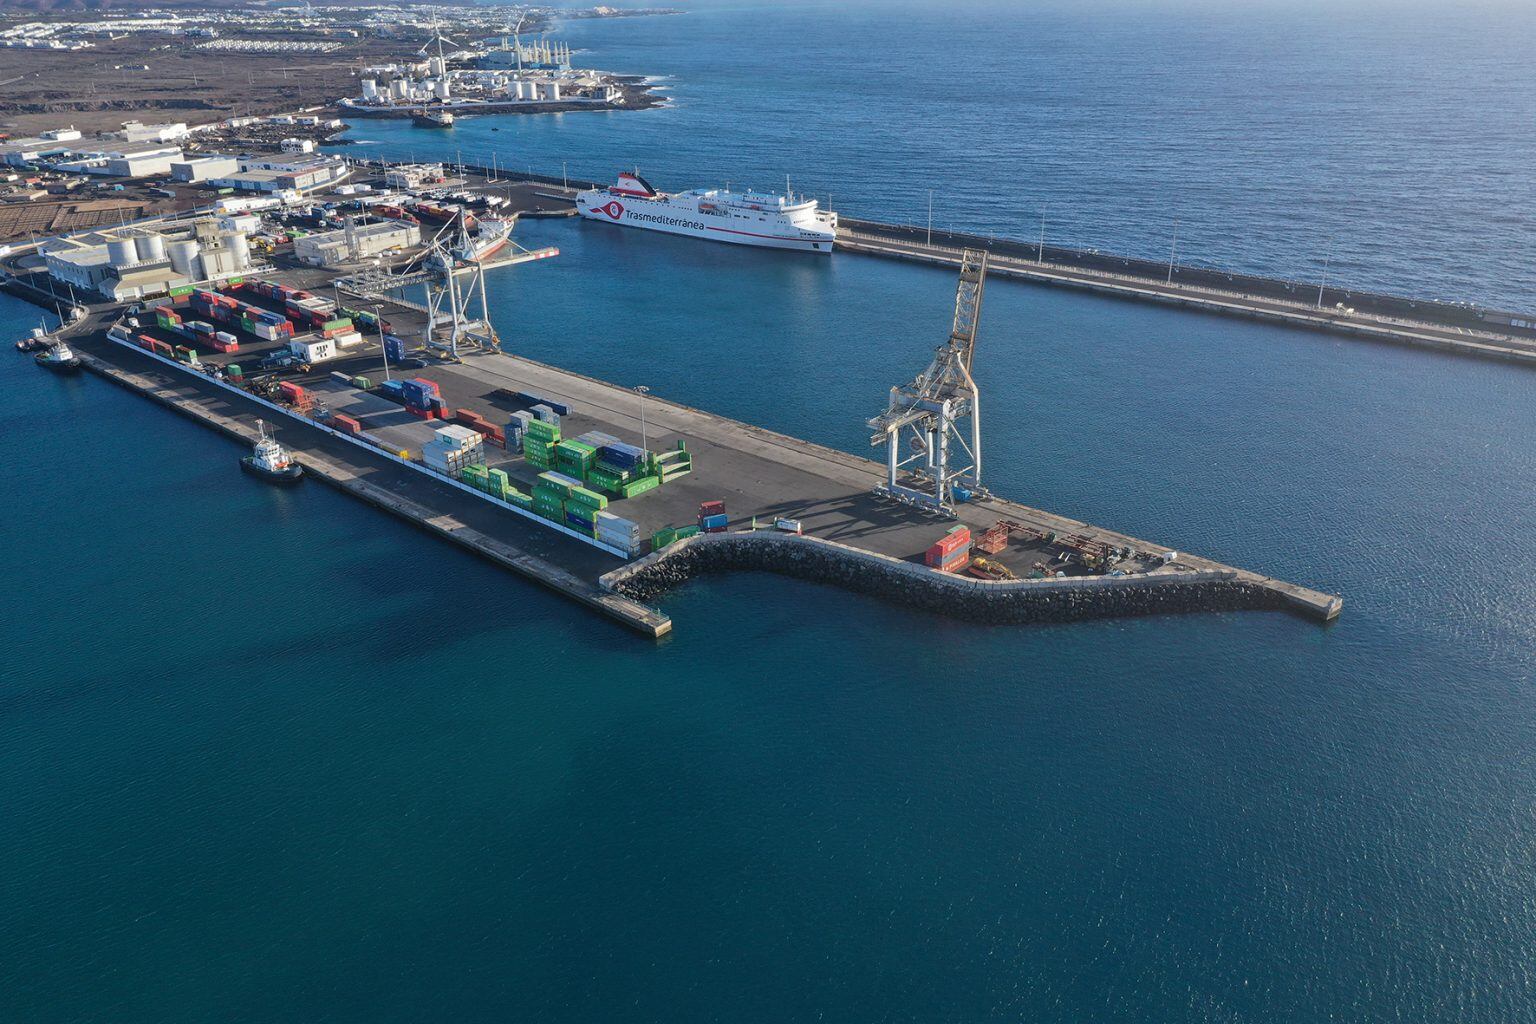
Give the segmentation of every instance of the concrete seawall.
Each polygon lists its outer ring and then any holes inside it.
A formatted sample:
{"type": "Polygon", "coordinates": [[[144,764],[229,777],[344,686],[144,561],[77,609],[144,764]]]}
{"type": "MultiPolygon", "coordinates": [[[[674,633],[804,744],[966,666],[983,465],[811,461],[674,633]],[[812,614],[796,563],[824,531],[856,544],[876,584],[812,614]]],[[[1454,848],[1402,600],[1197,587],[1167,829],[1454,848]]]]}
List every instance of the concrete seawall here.
{"type": "Polygon", "coordinates": [[[1338,612],[1292,602],[1284,594],[1234,570],[1202,570],[1171,568],[1121,577],[1084,577],[991,582],[932,570],[927,567],[818,538],[768,531],[700,535],[675,542],[662,551],[603,575],[599,582],[604,588],[640,600],[651,600],[707,572],[765,571],[828,584],[971,621],[1001,623],[1062,621],[1115,616],[1242,610],[1288,610],[1327,620],[1338,612]]]}

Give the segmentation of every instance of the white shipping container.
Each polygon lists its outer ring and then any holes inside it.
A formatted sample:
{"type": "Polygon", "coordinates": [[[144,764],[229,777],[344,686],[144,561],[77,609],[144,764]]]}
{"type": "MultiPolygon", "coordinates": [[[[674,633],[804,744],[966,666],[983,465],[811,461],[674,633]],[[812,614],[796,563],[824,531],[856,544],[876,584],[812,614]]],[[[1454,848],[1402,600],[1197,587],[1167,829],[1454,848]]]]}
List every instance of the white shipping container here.
{"type": "Polygon", "coordinates": [[[356,331],[347,331],[334,335],[331,339],[339,348],[349,348],[361,344],[364,340],[362,335],[356,331]]]}

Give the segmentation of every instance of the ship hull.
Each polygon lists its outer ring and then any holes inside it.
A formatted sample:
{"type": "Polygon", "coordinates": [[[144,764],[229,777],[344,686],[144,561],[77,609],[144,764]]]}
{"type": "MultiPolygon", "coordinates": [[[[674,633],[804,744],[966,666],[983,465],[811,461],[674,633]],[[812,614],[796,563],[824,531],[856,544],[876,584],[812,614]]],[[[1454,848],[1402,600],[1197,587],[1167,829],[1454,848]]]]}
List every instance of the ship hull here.
{"type": "Polygon", "coordinates": [[[299,482],[303,476],[303,467],[297,463],[292,463],[282,470],[271,470],[257,464],[253,456],[243,456],[240,461],[242,470],[260,480],[280,486],[290,486],[299,482]]]}
{"type": "Polygon", "coordinates": [[[64,375],[73,375],[79,372],[82,364],[78,357],[74,357],[64,360],[54,360],[37,356],[34,361],[42,368],[54,373],[64,375]]]}
{"type": "Polygon", "coordinates": [[[698,213],[633,198],[616,198],[606,192],[577,194],[577,210],[583,218],[610,224],[739,245],[796,251],[830,253],[835,239],[828,233],[812,235],[802,234],[790,226],[769,225],[760,231],[709,224],[698,213]]]}

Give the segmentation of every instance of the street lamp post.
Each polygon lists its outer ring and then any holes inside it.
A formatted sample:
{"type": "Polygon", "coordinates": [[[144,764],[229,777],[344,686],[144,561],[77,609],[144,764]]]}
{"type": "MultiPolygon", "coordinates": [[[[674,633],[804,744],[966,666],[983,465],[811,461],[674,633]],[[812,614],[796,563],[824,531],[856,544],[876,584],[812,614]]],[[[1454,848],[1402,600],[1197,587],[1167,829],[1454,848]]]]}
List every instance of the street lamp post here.
{"type": "Polygon", "coordinates": [[[648,449],[646,420],[645,415],[645,396],[652,390],[647,386],[636,386],[633,390],[639,395],[640,401],[640,414],[642,438],[642,449],[648,449]]]}
{"type": "Polygon", "coordinates": [[[384,377],[386,381],[390,381],[387,344],[384,328],[384,322],[381,313],[381,307],[378,303],[373,308],[381,341],[381,348],[383,357],[384,377]]]}
{"type": "Polygon", "coordinates": [[[1171,285],[1177,248],[1179,221],[1176,217],[1174,222],[1173,231],[1173,237],[1171,245],[1167,276],[1166,282],[1171,285]]]}
{"type": "Polygon", "coordinates": [[[1331,259],[1331,250],[1325,260],[1322,276],[1319,286],[1317,302],[1317,308],[1322,309],[1324,298],[1324,291],[1331,259]]]}
{"type": "Polygon", "coordinates": [[[1037,265],[1043,265],[1043,246],[1045,238],[1046,222],[1046,216],[1044,208],[1042,208],[1040,226],[1039,244],[1037,250],[1037,265]]]}
{"type": "Polygon", "coordinates": [[[933,199],[933,190],[930,188],[928,196],[928,211],[927,234],[927,245],[931,248],[932,242],[933,199]]]}

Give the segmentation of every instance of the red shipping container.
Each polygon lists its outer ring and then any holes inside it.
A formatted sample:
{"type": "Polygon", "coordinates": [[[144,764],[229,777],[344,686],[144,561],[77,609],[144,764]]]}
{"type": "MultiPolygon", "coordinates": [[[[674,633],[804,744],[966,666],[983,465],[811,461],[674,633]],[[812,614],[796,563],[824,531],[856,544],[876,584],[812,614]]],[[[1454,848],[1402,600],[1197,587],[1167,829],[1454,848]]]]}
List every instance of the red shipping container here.
{"type": "Polygon", "coordinates": [[[279,389],[282,394],[292,400],[299,400],[304,396],[305,392],[303,387],[293,382],[285,381],[279,385],[279,389]]]}

